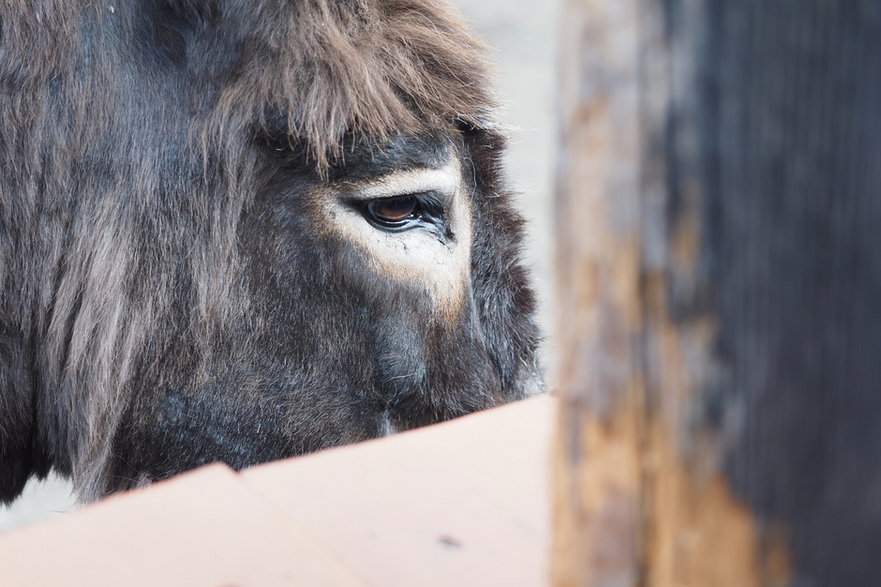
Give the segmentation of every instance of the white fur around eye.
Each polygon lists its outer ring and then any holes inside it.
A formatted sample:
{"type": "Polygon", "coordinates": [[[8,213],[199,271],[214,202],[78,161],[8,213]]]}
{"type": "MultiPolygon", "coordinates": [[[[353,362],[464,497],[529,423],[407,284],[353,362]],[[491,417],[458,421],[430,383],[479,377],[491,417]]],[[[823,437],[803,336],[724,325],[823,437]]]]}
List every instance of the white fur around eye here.
{"type": "Polygon", "coordinates": [[[425,168],[397,172],[378,178],[362,182],[347,182],[339,184],[340,190],[351,198],[366,200],[408,195],[434,191],[446,196],[453,196],[460,188],[462,181],[460,167],[456,162],[450,162],[447,166],[437,169],[425,168]]]}
{"type": "Polygon", "coordinates": [[[445,167],[437,169],[427,168],[396,172],[385,176],[357,183],[347,182],[333,186],[332,192],[320,198],[331,231],[347,241],[364,254],[379,274],[426,289],[438,308],[444,311],[454,311],[460,306],[470,273],[471,220],[458,159],[453,159],[445,167]],[[428,231],[418,229],[393,232],[383,230],[372,225],[357,208],[351,205],[352,200],[368,200],[435,191],[444,202],[446,224],[453,238],[447,242],[428,231]]]}

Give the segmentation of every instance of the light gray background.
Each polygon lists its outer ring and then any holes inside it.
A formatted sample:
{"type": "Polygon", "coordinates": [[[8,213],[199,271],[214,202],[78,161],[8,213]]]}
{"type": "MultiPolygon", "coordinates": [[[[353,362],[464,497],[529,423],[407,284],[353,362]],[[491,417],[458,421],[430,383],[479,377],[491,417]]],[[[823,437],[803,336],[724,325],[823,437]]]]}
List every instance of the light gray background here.
{"type": "MultiPolygon", "coordinates": [[[[498,90],[504,107],[500,118],[510,129],[510,146],[507,158],[508,173],[522,209],[529,222],[529,238],[526,251],[541,304],[540,320],[548,338],[544,354],[546,366],[551,363],[554,352],[552,328],[553,302],[552,171],[555,154],[556,123],[554,114],[555,100],[556,40],[558,0],[539,2],[519,0],[452,0],[477,34],[490,45],[489,59],[494,65],[499,79],[498,90]]],[[[0,507],[0,532],[36,520],[68,511],[74,506],[69,484],[54,477],[46,482],[28,484],[25,495],[9,508],[0,507]]],[[[549,372],[549,382],[553,382],[553,374],[549,372]]]]}

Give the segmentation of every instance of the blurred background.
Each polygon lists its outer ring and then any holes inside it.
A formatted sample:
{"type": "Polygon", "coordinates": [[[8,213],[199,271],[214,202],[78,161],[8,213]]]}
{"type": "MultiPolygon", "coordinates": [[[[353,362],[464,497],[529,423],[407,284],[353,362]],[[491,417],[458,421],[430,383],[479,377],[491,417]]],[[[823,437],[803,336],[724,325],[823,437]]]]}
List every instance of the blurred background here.
{"type": "MultiPolygon", "coordinates": [[[[533,271],[534,281],[540,302],[540,321],[546,335],[544,358],[546,367],[550,370],[553,364],[554,349],[552,331],[553,321],[554,285],[552,213],[553,183],[552,177],[557,135],[557,124],[555,115],[556,95],[556,50],[559,2],[552,0],[538,4],[524,0],[454,0],[453,4],[460,10],[471,27],[490,47],[489,58],[497,73],[498,91],[503,107],[500,118],[510,129],[510,141],[507,156],[508,176],[518,195],[520,206],[529,223],[529,236],[525,255],[533,271]]],[[[549,370],[549,383],[554,380],[549,370]]]]}
{"type": "MultiPolygon", "coordinates": [[[[530,226],[525,259],[532,269],[540,304],[539,319],[546,336],[543,357],[550,385],[554,380],[552,370],[554,353],[553,332],[554,273],[553,268],[552,207],[553,188],[552,171],[556,145],[555,89],[557,21],[560,2],[551,0],[538,4],[524,0],[453,0],[452,4],[460,11],[475,33],[489,45],[489,59],[497,73],[499,95],[503,106],[499,120],[509,127],[510,145],[506,158],[509,179],[518,196],[518,202],[530,226]]],[[[54,477],[42,482],[31,482],[22,497],[10,507],[0,506],[0,532],[37,520],[66,512],[76,506],[69,483],[54,477]]]]}

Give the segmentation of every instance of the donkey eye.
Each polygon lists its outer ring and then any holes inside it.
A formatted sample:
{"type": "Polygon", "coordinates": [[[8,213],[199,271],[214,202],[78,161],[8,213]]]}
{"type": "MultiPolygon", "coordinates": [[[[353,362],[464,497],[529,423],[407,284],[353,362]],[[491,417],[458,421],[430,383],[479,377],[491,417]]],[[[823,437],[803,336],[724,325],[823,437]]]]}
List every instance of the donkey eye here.
{"type": "Polygon", "coordinates": [[[445,238],[448,231],[446,220],[445,203],[442,195],[435,191],[429,190],[400,195],[350,200],[350,205],[356,209],[373,228],[389,232],[400,232],[416,229],[427,230],[445,238]]]}
{"type": "Polygon", "coordinates": [[[399,229],[407,226],[419,216],[419,199],[414,196],[404,196],[400,197],[372,200],[366,205],[366,212],[368,218],[382,227],[392,229],[399,229]]]}

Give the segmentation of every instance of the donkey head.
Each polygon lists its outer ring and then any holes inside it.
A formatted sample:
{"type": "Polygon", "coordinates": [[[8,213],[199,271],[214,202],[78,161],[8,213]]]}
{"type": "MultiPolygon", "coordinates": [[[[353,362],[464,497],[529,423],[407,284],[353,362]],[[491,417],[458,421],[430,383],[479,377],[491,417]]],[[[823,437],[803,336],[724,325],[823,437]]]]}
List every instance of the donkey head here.
{"type": "Polygon", "coordinates": [[[445,7],[434,0],[144,0],[118,3],[43,0],[0,9],[0,129],[0,279],[4,280],[0,332],[0,435],[0,499],[13,499],[28,476],[54,469],[70,475],[86,500],[216,460],[238,467],[433,423],[523,396],[539,386],[532,293],[518,257],[522,227],[499,173],[503,138],[493,125],[493,102],[479,48],[445,7]]]}

